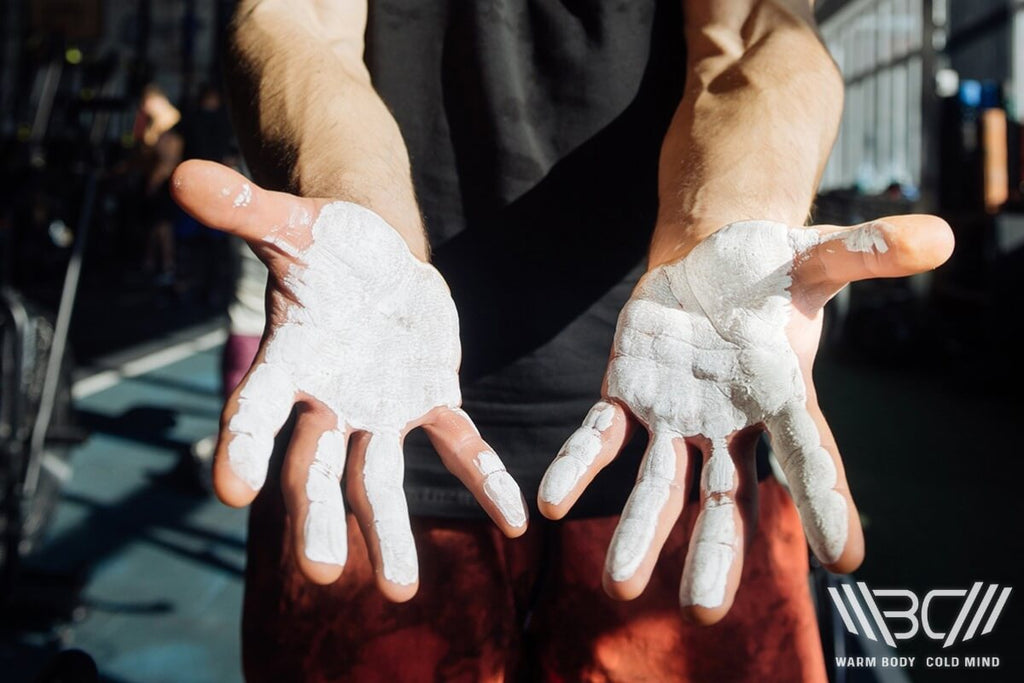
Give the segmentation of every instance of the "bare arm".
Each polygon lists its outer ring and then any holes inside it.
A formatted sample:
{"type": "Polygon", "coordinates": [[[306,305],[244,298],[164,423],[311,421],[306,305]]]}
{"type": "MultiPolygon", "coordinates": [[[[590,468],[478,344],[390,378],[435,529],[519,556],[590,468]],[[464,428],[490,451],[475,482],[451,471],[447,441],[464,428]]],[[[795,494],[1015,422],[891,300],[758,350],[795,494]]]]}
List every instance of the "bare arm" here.
{"type": "Polygon", "coordinates": [[[238,7],[231,33],[232,58],[228,60],[228,81],[233,113],[242,148],[257,182],[268,187],[308,197],[326,197],[354,202],[377,212],[402,235],[416,256],[425,260],[428,249],[412,185],[408,154],[396,122],[374,90],[363,57],[367,9],[365,0],[326,2],[319,0],[243,0],[238,7]]]}
{"type": "Polygon", "coordinates": [[[724,3],[705,0],[686,0],[684,9],[687,50],[687,87],[663,144],[659,169],[659,214],[651,251],[652,267],[685,255],[696,243],[719,228],[737,220],[766,219],[793,225],[803,225],[837,131],[842,109],[842,82],[839,72],[817,34],[810,6],[805,0],[751,0],[724,3]]]}
{"type": "Polygon", "coordinates": [[[837,446],[816,399],[812,370],[826,301],[851,280],[909,275],[939,266],[952,253],[952,233],[942,220],[928,216],[894,216],[854,227],[803,226],[838,127],[842,104],[842,79],[815,31],[809,4],[802,0],[686,1],[687,86],[663,143],[659,166],[659,212],[650,251],[650,268],[620,314],[602,398],[563,447],[541,482],[538,505],[549,518],[563,517],[598,471],[617,455],[635,422],[649,430],[648,449],[610,545],[603,582],[609,594],[626,600],[637,596],[647,584],[663,544],[684,506],[693,451],[701,453],[700,502],[679,588],[683,612],[702,623],[714,623],[728,612],[739,584],[745,548],[756,526],[758,510],[754,448],[760,431],[768,430],[813,550],[828,569],[847,573],[860,564],[864,551],[862,531],[837,446]]]}
{"type": "Polygon", "coordinates": [[[239,137],[258,183],[289,192],[269,191],[214,162],[188,161],[175,170],[171,189],[180,206],[204,224],[245,239],[269,269],[266,331],[252,368],[225,405],[214,465],[214,487],[225,504],[247,506],[265,483],[274,444],[284,423],[295,413],[295,425],[281,468],[281,483],[297,566],[308,578],[319,583],[335,582],[348,558],[347,511],[358,519],[380,589],[391,600],[408,600],[417,590],[419,579],[415,545],[403,490],[403,440],[410,430],[423,427],[446,466],[480,498],[482,507],[510,537],[525,532],[528,514],[516,483],[460,406],[458,371],[461,354],[456,310],[443,278],[426,261],[427,245],[412,188],[408,156],[397,125],[374,89],[362,60],[367,4],[343,0],[243,0],[232,31],[233,52],[228,79],[239,137]]]}

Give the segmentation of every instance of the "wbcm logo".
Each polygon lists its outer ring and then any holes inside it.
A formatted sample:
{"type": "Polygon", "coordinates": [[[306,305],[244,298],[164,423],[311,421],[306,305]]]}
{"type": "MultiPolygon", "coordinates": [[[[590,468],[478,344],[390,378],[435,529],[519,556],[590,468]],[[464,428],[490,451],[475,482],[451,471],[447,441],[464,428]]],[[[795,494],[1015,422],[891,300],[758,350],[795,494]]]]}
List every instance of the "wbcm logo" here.
{"type": "Polygon", "coordinates": [[[863,582],[856,582],[857,591],[850,583],[828,589],[831,599],[847,630],[854,635],[863,635],[877,642],[876,630],[886,644],[896,648],[896,641],[911,639],[922,629],[929,639],[943,641],[943,648],[973,639],[981,628],[980,635],[986,635],[993,630],[1012,590],[1008,585],[1000,588],[998,584],[989,584],[982,594],[985,583],[975,582],[970,589],[937,589],[929,591],[921,600],[914,592],[904,589],[871,589],[863,582]],[[930,610],[939,600],[962,600],[961,606],[948,630],[939,632],[930,621],[930,610]],[[897,609],[880,609],[877,598],[890,608],[897,599],[897,609]],[[899,632],[889,627],[893,622],[905,629],[899,632]]]}

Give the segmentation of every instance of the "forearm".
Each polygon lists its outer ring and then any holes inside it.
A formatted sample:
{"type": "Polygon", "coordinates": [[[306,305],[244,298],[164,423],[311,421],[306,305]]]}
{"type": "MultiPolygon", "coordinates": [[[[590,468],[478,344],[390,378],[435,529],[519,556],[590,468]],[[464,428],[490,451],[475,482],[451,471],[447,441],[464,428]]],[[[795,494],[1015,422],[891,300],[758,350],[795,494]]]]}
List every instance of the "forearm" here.
{"type": "Polygon", "coordinates": [[[254,0],[240,3],[231,32],[232,57],[228,62],[227,73],[233,113],[242,149],[257,182],[276,189],[313,197],[328,197],[350,201],[374,210],[399,231],[417,257],[426,258],[427,246],[413,190],[408,155],[396,122],[373,88],[362,58],[366,15],[365,2],[322,3],[315,0],[254,0]]]}
{"type": "Polygon", "coordinates": [[[659,168],[659,214],[651,249],[651,266],[682,257],[702,239],[724,225],[741,220],[766,219],[797,226],[804,223],[838,128],[842,107],[842,79],[816,33],[807,0],[752,0],[730,3],[690,0],[686,5],[687,86],[663,144],[659,168]]]}

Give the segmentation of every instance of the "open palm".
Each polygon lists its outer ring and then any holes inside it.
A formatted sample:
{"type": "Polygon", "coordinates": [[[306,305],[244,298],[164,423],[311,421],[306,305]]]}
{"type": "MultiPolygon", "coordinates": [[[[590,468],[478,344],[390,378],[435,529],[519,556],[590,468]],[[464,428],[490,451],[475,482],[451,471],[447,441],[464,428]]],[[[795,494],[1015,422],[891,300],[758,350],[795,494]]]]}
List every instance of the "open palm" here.
{"type": "Polygon", "coordinates": [[[642,279],[620,315],[604,390],[605,397],[566,443],[546,474],[538,497],[542,513],[555,519],[565,514],[598,470],[614,458],[629,434],[634,418],[652,435],[636,483],[611,542],[606,563],[605,584],[611,594],[628,599],[644,589],[658,554],[684,505],[689,447],[702,452],[701,507],[691,538],[680,589],[681,604],[700,621],[715,621],[727,612],[738,585],[746,536],[756,523],[756,473],[753,448],[763,427],[770,431],[774,451],[786,475],[812,549],[828,568],[849,572],[863,557],[863,537],[835,443],[816,401],[811,372],[821,328],[821,307],[850,280],[911,274],[935,267],[948,257],[953,243],[947,226],[930,217],[906,215],[850,228],[799,229],[772,222],[752,221],[728,225],[699,244],[683,258],[653,269],[642,279]]]}
{"type": "Polygon", "coordinates": [[[299,411],[282,478],[300,566],[310,578],[324,583],[336,579],[347,559],[347,530],[341,480],[346,473],[348,503],[360,521],[383,591],[395,600],[412,596],[418,581],[417,559],[402,486],[404,464],[401,441],[410,429],[423,425],[449,468],[464,481],[506,534],[517,535],[525,530],[526,512],[518,487],[460,406],[458,371],[460,356],[457,313],[444,280],[433,267],[415,258],[401,237],[380,216],[356,204],[303,198],[263,190],[227,168],[206,162],[189,162],[178,168],[173,183],[176,200],[202,223],[243,236],[269,268],[267,332],[252,368],[225,406],[214,471],[216,491],[227,504],[246,505],[264,483],[275,436],[298,405],[299,411]]]}

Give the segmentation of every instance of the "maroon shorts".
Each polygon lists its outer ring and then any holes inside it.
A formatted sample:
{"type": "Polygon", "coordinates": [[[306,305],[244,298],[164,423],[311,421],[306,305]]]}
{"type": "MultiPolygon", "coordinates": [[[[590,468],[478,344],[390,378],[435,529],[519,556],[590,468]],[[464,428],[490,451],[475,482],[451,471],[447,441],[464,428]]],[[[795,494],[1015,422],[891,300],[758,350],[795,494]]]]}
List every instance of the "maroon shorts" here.
{"type": "Polygon", "coordinates": [[[732,611],[715,627],[696,627],[680,619],[677,594],[687,540],[699,506],[690,505],[669,538],[647,590],[636,600],[619,603],[606,596],[600,584],[604,559],[616,517],[553,523],[534,517],[525,536],[509,541],[487,521],[414,518],[413,523],[420,561],[420,592],[406,604],[391,604],[378,593],[358,526],[349,518],[349,560],[341,579],[327,587],[312,585],[300,575],[291,556],[283,503],[276,482],[267,486],[252,507],[243,627],[244,670],[249,681],[555,681],[826,681],[824,662],[809,590],[806,545],[795,508],[781,486],[771,479],[760,484],[760,528],[745,558],[742,580],[732,611]]]}
{"type": "Polygon", "coordinates": [[[247,335],[229,334],[222,351],[221,368],[222,389],[225,399],[229,396],[246,375],[259,349],[261,337],[247,335]]]}

